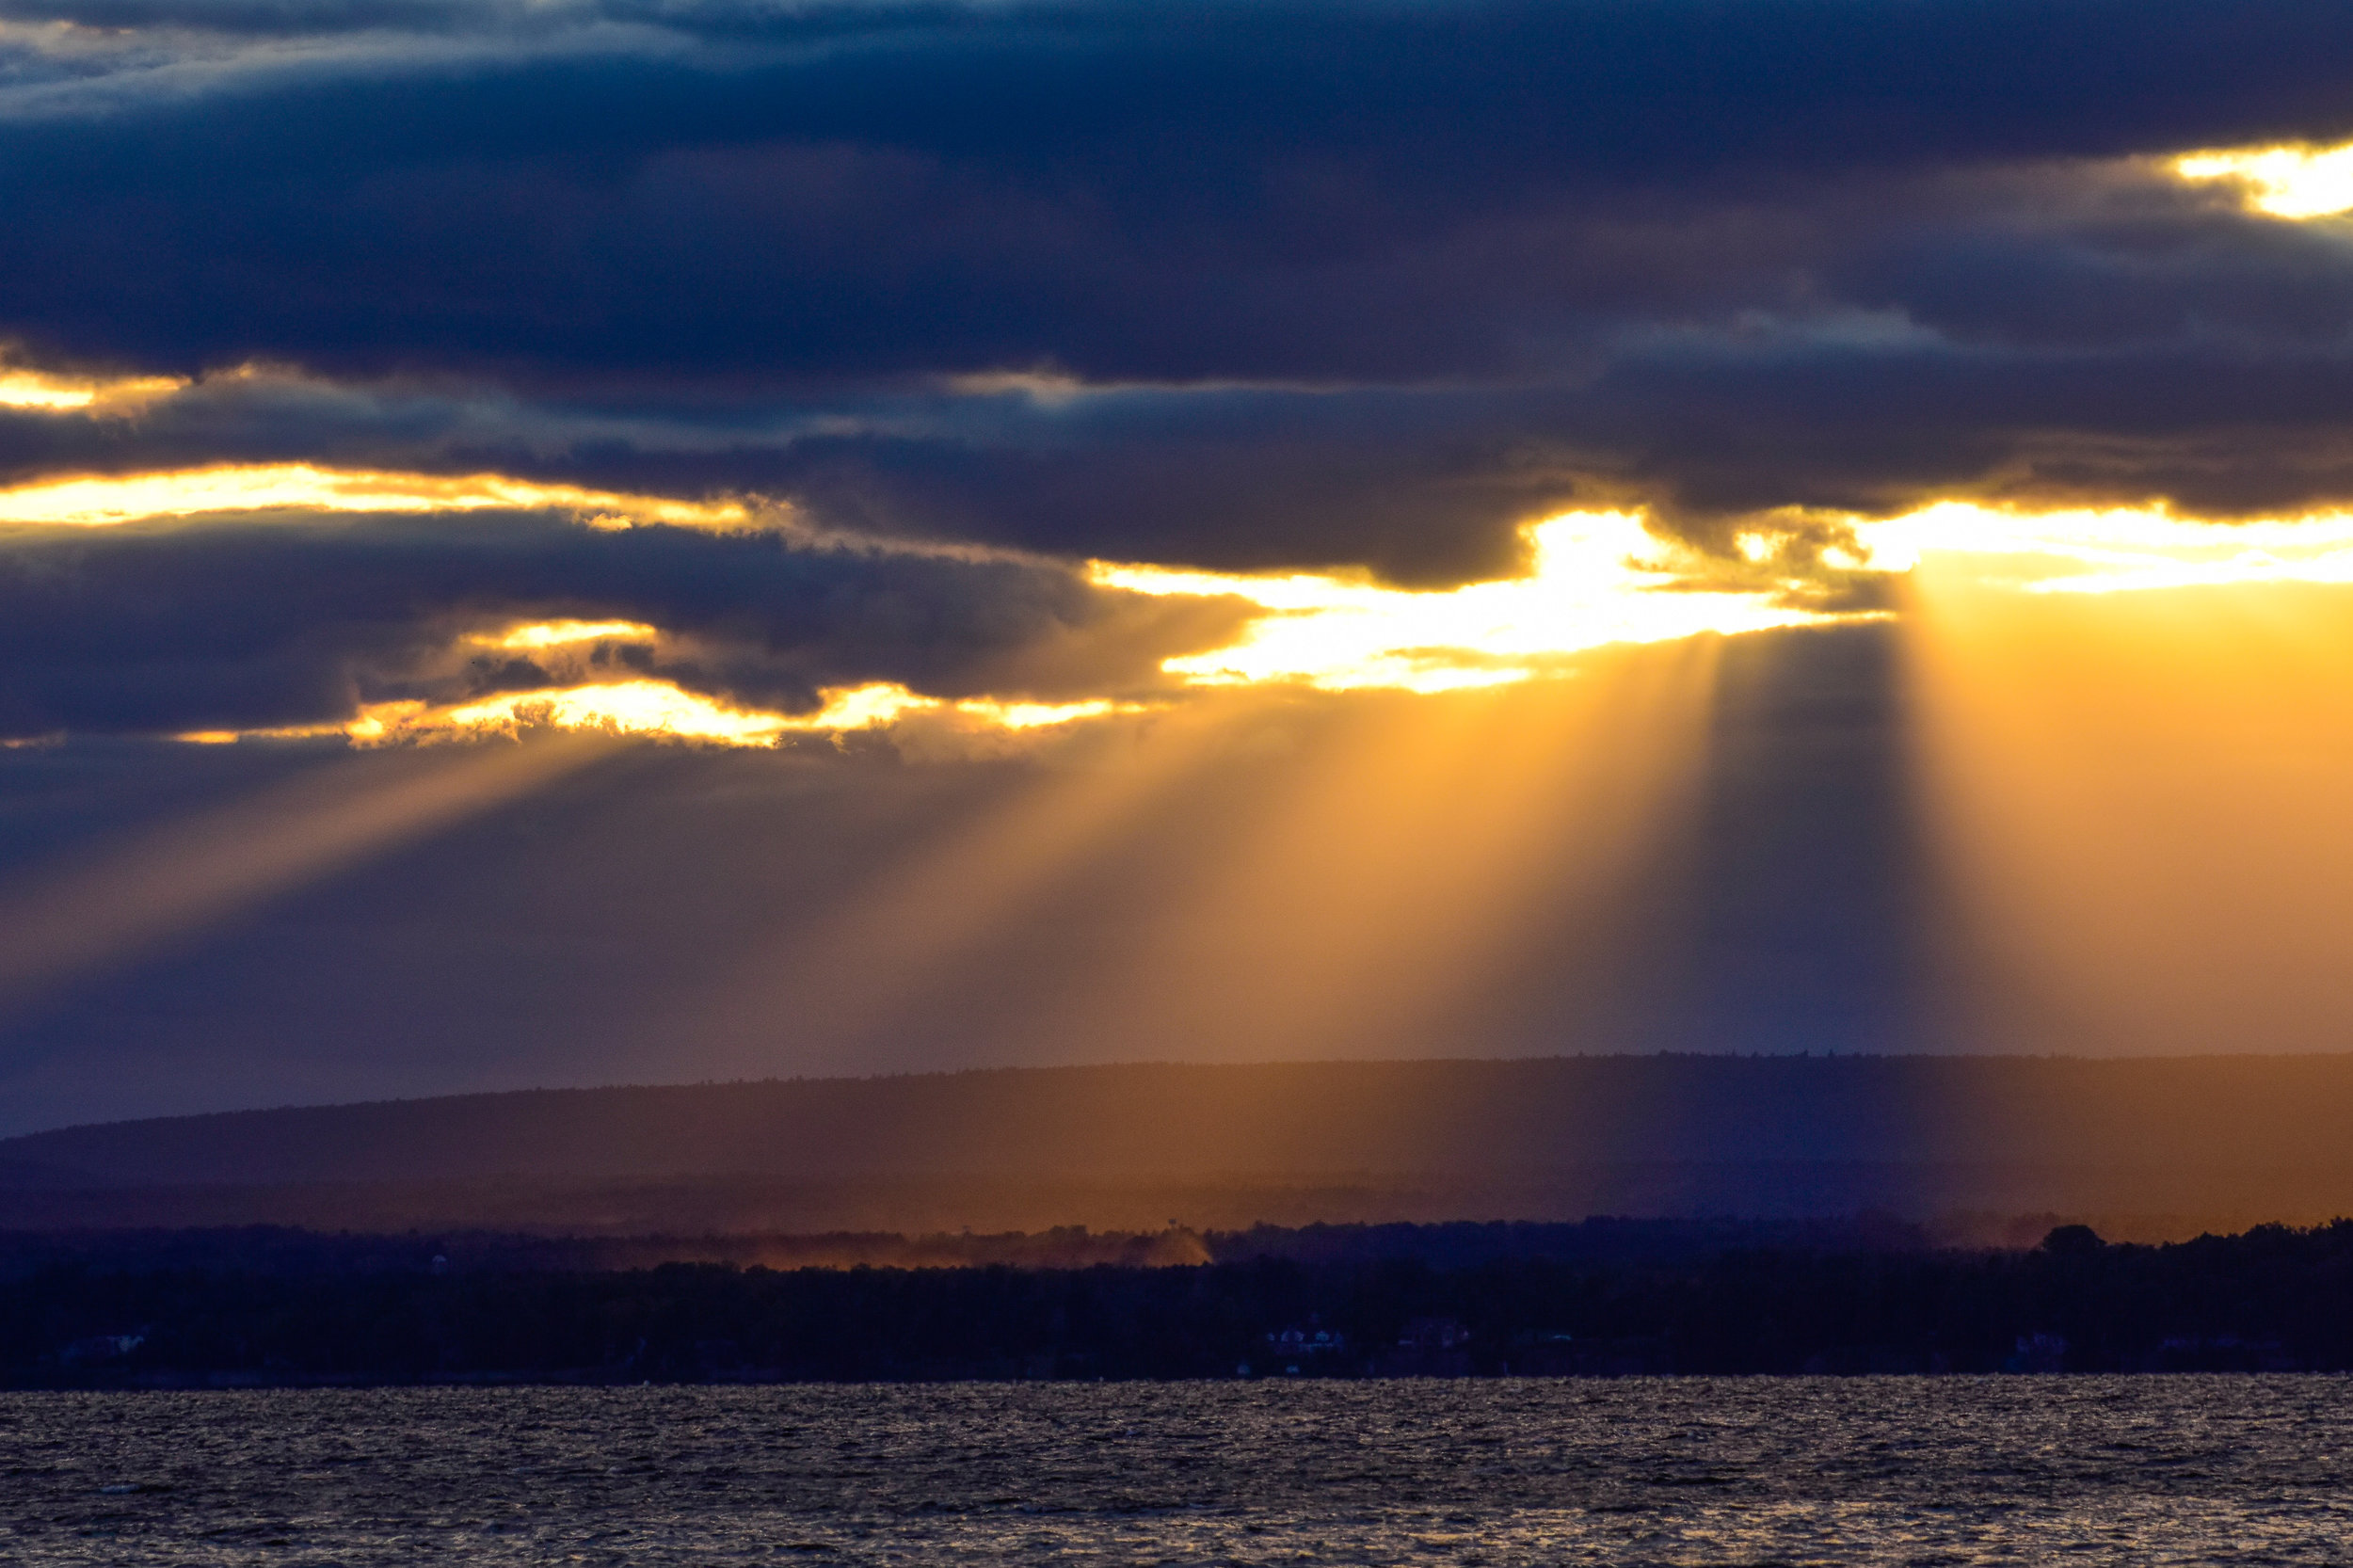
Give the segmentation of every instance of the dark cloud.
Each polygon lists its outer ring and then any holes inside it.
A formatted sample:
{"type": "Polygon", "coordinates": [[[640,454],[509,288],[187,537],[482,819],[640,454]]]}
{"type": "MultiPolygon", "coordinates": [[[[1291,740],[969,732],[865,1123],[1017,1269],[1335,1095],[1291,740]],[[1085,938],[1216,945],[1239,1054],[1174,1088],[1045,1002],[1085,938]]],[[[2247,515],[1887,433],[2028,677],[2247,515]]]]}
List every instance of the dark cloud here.
{"type": "Polygon", "coordinates": [[[0,194],[27,223],[11,227],[0,312],[45,345],[184,366],[282,356],[344,374],[450,365],[537,378],[829,378],[1054,364],[1095,377],[1396,379],[1553,371],[1629,322],[1830,301],[1803,297],[1859,211],[1809,212],[1821,184],[2022,160],[2079,159],[2344,124],[2353,27],[2313,8],[2298,71],[2326,81],[2299,120],[2285,66],[2268,72],[2259,114],[2209,61],[2193,78],[2161,7],[2119,28],[2105,7],[2035,8],[2034,46],[2012,7],[1676,6],[1282,8],[1239,15],[1123,7],[904,15],[876,8],[822,44],[730,37],[675,47],[583,26],[567,49],[483,36],[476,57],[376,40],[307,69],[219,63],[220,88],[188,97],[106,75],[105,112],[17,120],[0,194]]]}
{"type": "Polygon", "coordinates": [[[1660,345],[1573,386],[1130,390],[1065,396],[863,393],[835,405],[773,402],[648,413],[264,377],[210,382],[129,419],[0,413],[0,472],[21,482],[52,472],[110,472],[295,459],[456,473],[489,471],[606,488],[696,496],[751,491],[797,504],[813,521],[886,536],[982,541],[1049,552],[1256,569],[1364,561],[1402,581],[1435,583],[1505,573],[1519,564],[1517,525],[1571,505],[1642,504],[1697,540],[1726,550],[1737,523],[1789,507],[1885,515],[1949,495],[2034,503],[2168,501],[2195,515],[2230,517],[2325,505],[2353,496],[2353,354],[2329,345],[2263,344],[2224,337],[2108,345],[1973,346],[1915,335],[1839,342],[1761,331],[1750,340],[1660,345]]]}
{"type": "Polygon", "coordinates": [[[508,472],[690,493],[760,488],[845,527],[1229,568],[1358,564],[1421,584],[1511,570],[1518,524],[1569,504],[1641,503],[1703,540],[1753,510],[1896,508],[1940,492],[2173,501],[2225,511],[2341,501],[2353,280],[2335,225],[2283,224],[2165,177],[2148,158],[2192,147],[2353,134],[2353,11],[2316,1],[2061,0],[1161,5],[193,4],[186,0],[8,1],[6,15],[78,23],[0,38],[0,331],[47,360],[194,373],[257,361],[300,366],[311,378],[220,378],[129,420],[0,420],[0,466],[16,474],[280,457],[508,472]],[[1041,372],[1047,395],[950,396],[956,376],[1041,372]],[[1053,375],[1098,391],[1053,396],[1053,375]]]}
{"type": "Polygon", "coordinates": [[[532,618],[622,619],[657,625],[661,639],[580,650],[590,674],[643,671],[723,698],[798,712],[816,706],[819,687],[894,680],[934,696],[1056,696],[1153,686],[1160,660],[1230,636],[1241,608],[1222,601],[1155,600],[1096,589],[1054,567],[798,548],[771,535],[715,535],[665,526],[606,532],[547,515],[473,515],[237,520],[15,533],[0,540],[0,738],[54,733],[247,728],[340,721],[363,703],[413,697],[444,702],[581,679],[565,655],[510,654],[462,639],[532,618]]]}

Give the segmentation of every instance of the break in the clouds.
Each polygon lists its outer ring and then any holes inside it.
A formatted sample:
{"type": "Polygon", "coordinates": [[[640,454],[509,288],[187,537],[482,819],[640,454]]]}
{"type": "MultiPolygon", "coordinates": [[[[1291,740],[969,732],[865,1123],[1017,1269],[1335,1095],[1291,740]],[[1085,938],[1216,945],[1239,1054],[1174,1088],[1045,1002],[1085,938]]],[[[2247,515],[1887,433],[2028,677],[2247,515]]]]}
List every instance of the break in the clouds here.
{"type": "Polygon", "coordinates": [[[2311,508],[2347,499],[2353,271],[2336,223],[2289,221],[2250,204],[2245,182],[2182,179],[2181,152],[2353,136],[2353,14],[2323,1],[2059,0],[1167,5],[199,5],[9,1],[0,56],[0,329],[43,366],[200,377],[252,364],[293,367],[313,396],[206,383],[134,421],[11,420],[0,454],[12,472],[162,466],[247,455],[499,470],[668,493],[759,488],[843,528],[1236,570],[1361,565],[1401,582],[1455,583],[1524,566],[1523,524],[1573,506],[1645,506],[1662,526],[1722,550],[1749,517],[1786,507],[1881,515],[1957,494],[2037,504],[2165,502],[2203,516],[2311,508]]]}

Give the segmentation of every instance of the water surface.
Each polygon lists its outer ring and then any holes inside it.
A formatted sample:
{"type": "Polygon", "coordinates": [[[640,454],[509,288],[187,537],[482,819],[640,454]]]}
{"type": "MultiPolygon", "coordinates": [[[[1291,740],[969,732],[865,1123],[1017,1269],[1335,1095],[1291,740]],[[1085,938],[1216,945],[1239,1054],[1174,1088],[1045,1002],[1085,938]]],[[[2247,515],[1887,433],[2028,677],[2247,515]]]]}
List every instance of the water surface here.
{"type": "Polygon", "coordinates": [[[483,1562],[1751,1564],[1817,1562],[2348,1563],[2353,1552],[2353,1380],[2325,1376],[1545,1381],[795,1386],[760,1388],[439,1389],[0,1395],[0,1562],[122,1564],[483,1562]]]}

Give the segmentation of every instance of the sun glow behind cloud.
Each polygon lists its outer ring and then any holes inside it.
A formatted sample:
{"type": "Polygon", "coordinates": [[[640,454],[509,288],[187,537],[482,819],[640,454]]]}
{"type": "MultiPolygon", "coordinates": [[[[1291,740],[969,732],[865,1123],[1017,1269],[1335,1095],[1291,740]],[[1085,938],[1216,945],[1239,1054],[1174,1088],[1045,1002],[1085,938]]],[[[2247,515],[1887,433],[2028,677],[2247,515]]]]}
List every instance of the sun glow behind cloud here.
{"type": "MultiPolygon", "coordinates": [[[[368,746],[554,728],[769,746],[792,734],[851,733],[918,722],[1008,732],[1050,728],[1176,700],[1186,689],[1246,687],[1433,693],[1514,684],[1565,673],[1593,649],[1835,622],[1882,614],[1821,592],[1835,578],[1858,572],[1930,572],[2027,594],[2107,594],[2228,584],[2353,582],[2353,513],[2225,523],[2179,517],[2161,507],[2027,511],[1956,501],[1884,520],[1846,520],[1850,547],[1790,553],[1769,526],[1740,533],[1722,559],[1654,533],[1632,512],[1569,513],[1529,527],[1530,568],[1521,576],[1440,591],[1412,591],[1341,573],[1242,574],[1095,561],[1083,569],[1096,587],[1147,595],[1242,599],[1260,611],[1229,644],[1164,661],[1173,690],[1046,703],[1010,696],[944,699],[883,680],[827,689],[817,711],[796,713],[754,710],[686,689],[653,671],[551,666],[537,689],[493,693],[464,704],[376,703],[346,722],[248,732],[278,737],[339,733],[368,746]]],[[[42,481],[0,491],[0,524],[101,527],[151,519],[276,510],[296,514],[560,508],[596,528],[658,522],[718,529],[789,522],[791,507],[757,499],[694,501],[538,483],[490,472],[454,476],[279,464],[42,481]]],[[[618,617],[538,620],[462,633],[456,643],[534,656],[609,642],[661,643],[663,627],[618,617]]],[[[809,549],[930,550],[930,545],[812,537],[809,549]]],[[[184,739],[226,742],[237,734],[206,731],[184,739]]]]}
{"type": "Polygon", "coordinates": [[[591,622],[568,619],[522,625],[501,634],[478,634],[468,639],[483,645],[516,651],[535,650],[600,641],[648,641],[659,636],[658,628],[641,623],[623,621],[591,622]]]}
{"type": "Polygon", "coordinates": [[[188,384],[183,378],[155,376],[93,377],[64,376],[27,369],[0,367],[0,408],[56,413],[114,414],[133,412],[153,400],[176,392],[188,384]]]}
{"type": "Polygon", "coordinates": [[[1529,530],[1534,564],[1528,575],[1440,592],[1412,592],[1332,575],[1254,576],[1175,570],[1150,566],[1096,563],[1090,574],[1100,584],[1146,594],[1238,595],[1269,611],[1231,647],[1171,660],[1163,667],[1193,685],[1227,685],[1291,681],[1331,691],[1383,687],[1427,693],[1522,681],[1556,668],[1561,657],[1611,644],[1670,641],[1707,632],[1732,634],[1839,618],[1781,603],[1770,590],[1708,588],[1695,581],[1705,568],[1646,531],[1640,518],[1627,513],[1587,513],[1554,518],[1529,530]]]}
{"type": "MultiPolygon", "coordinates": [[[[1693,576],[1706,565],[1647,533],[1637,516],[1573,514],[1529,529],[1533,569],[1523,577],[1437,593],[1405,591],[1337,575],[1249,576],[1097,563],[1087,569],[1096,586],[1145,594],[1245,598],[1265,611],[1232,646],[1169,660],[1163,669],[1182,686],[1304,685],[1331,691],[1385,687],[1425,694],[1521,681],[1557,669],[1561,658],[1608,644],[1672,640],[1703,632],[1736,632],[1836,618],[1779,603],[1770,586],[1712,587],[1693,576]]],[[[648,675],[496,693],[467,704],[376,703],[347,723],[248,731],[275,738],[341,732],[366,745],[557,728],[758,746],[794,733],[844,733],[917,720],[1019,732],[1141,710],[1133,696],[1109,695],[1061,703],[987,696],[948,701],[885,681],[829,689],[816,712],[790,713],[748,710],[648,675]]],[[[0,525],[107,527],[143,520],[264,511],[348,513],[561,508],[595,527],[650,520],[725,529],[790,511],[751,501],[694,502],[544,484],[491,473],[451,476],[275,464],[52,480],[0,490],[0,525]]],[[[659,642],[662,627],[619,618],[547,620],[462,634],[460,643],[535,654],[600,642],[659,642]]],[[[810,548],[902,549],[895,541],[827,539],[810,548]]],[[[195,731],[184,740],[234,741],[236,732],[195,731]]]]}
{"type": "MultiPolygon", "coordinates": [[[[1139,712],[1140,706],[1099,699],[1060,704],[928,697],[891,681],[826,690],[823,707],[799,714],[741,708],[657,679],[636,679],[498,695],[472,702],[437,708],[416,700],[371,704],[350,724],[256,733],[270,736],[342,733],[364,746],[514,737],[537,730],[564,730],[676,740],[737,746],[768,746],[792,734],[841,734],[886,728],[916,717],[1010,731],[1047,728],[1121,712],[1139,712]]],[[[202,732],[179,737],[195,743],[238,740],[233,732],[202,732]]]]}
{"type": "Polygon", "coordinates": [[[104,527],[151,519],[193,517],[212,513],[289,510],[360,513],[550,509],[581,512],[592,521],[622,527],[639,521],[712,528],[742,528],[754,520],[749,507],[736,501],[688,501],[533,482],[495,473],[455,475],[329,469],[304,463],[230,465],[148,474],[88,476],[45,481],[0,489],[0,524],[104,527]]]}
{"type": "Polygon", "coordinates": [[[2324,148],[2294,145],[2201,152],[2177,158],[2172,167],[2181,177],[2199,182],[2227,180],[2244,184],[2250,207],[2273,216],[2296,219],[2329,216],[2353,210],[2353,144],[2324,148]]]}
{"type": "Polygon", "coordinates": [[[2353,583],[2353,513],[2328,513],[2300,518],[2223,522],[2181,518],[2161,507],[2088,509],[2033,512],[1951,502],[1887,521],[1856,525],[1877,568],[1895,571],[1927,570],[2035,594],[2103,594],[2268,583],[2353,583]]]}
{"type": "MultiPolygon", "coordinates": [[[[1873,571],[1898,575],[1923,569],[1969,579],[1982,586],[2040,595],[2115,594],[2235,584],[2353,583],[2353,512],[2336,510],[2232,520],[2184,516],[2164,505],[2032,509],[1954,500],[1885,520],[1847,519],[1864,565],[1873,571]]],[[[1842,552],[1831,551],[1824,559],[1838,565],[1842,552]]]]}

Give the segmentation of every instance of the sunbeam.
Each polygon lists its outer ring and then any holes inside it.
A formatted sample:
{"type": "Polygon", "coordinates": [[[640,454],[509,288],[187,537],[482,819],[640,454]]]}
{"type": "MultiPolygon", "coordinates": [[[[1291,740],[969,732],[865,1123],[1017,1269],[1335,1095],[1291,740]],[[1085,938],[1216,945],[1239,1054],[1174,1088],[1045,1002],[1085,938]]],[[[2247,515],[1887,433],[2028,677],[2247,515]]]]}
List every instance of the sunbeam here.
{"type": "Polygon", "coordinates": [[[1116,949],[1092,948],[1029,1034],[1077,1059],[1095,1042],[1120,1041],[1124,1054],[1174,1054],[1219,1060],[1448,1049],[1451,1031],[1488,1007],[1482,985],[1505,967],[1532,958],[1574,970],[1593,954],[1541,951],[1573,910],[1606,905],[1687,821],[1697,778],[1715,645],[1705,638],[1596,661],[1575,681],[1353,703],[1250,791],[1230,820],[1209,822],[1164,888],[1137,889],[1144,909],[1116,949]]]}
{"type": "Polygon", "coordinates": [[[2344,934],[2353,928],[2353,835],[2345,828],[2344,801],[2353,797],[2353,589],[2283,584],[2086,597],[2025,595],[1988,588],[1928,567],[1919,571],[1905,625],[1917,782],[1943,876],[1960,912],[1943,993],[1958,1042],[1995,1048],[2104,1052],[2331,1049],[2353,1029],[2353,977],[2344,934]]]}
{"type": "Polygon", "coordinates": [[[0,891],[0,926],[9,936],[0,948],[0,1010],[13,1010],[93,971],[120,964],[222,922],[261,902],[303,887],[401,843],[536,791],[596,759],[607,748],[592,736],[539,739],[531,744],[411,751],[342,760],[311,769],[283,784],[19,878],[0,891]]]}
{"type": "Polygon", "coordinates": [[[1023,779],[1006,799],[942,830],[914,834],[901,855],[871,870],[843,903],[808,913],[764,943],[714,988],[716,998],[696,1032],[740,1043],[796,1070],[841,1067],[874,1050],[893,1027],[937,1005],[938,996],[1048,902],[1066,880],[1098,858],[1208,764],[1238,728],[1236,710],[1258,705],[1254,698],[1234,698],[1221,704],[1176,711],[1096,735],[1065,756],[1020,764],[1023,779]]]}

